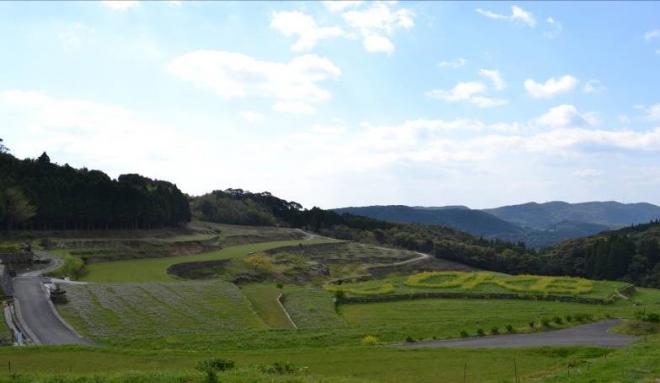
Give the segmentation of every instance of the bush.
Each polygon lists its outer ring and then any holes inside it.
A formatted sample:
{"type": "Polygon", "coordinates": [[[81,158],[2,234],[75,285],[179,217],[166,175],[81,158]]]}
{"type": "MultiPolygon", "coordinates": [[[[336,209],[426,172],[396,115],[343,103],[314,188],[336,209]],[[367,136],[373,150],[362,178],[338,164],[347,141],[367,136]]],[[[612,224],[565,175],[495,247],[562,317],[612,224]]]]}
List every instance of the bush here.
{"type": "Polygon", "coordinates": [[[542,326],[548,328],[546,327],[550,327],[550,320],[548,319],[542,319],[541,322],[542,326]]]}
{"type": "Polygon", "coordinates": [[[277,283],[276,286],[278,289],[281,289],[285,286],[281,283],[277,283]]]}
{"type": "Polygon", "coordinates": [[[529,327],[533,329],[535,326],[535,322],[533,321],[531,321],[528,323],[529,327]]]}
{"type": "Polygon", "coordinates": [[[499,333],[499,329],[497,327],[493,327],[491,330],[491,334],[494,335],[498,335],[499,333]]]}
{"type": "Polygon", "coordinates": [[[295,374],[303,370],[303,368],[296,367],[295,365],[287,361],[288,362],[276,362],[272,364],[259,366],[258,368],[262,373],[273,374],[285,375],[290,374],[295,374]]]}
{"type": "Polygon", "coordinates": [[[484,330],[480,328],[477,331],[477,335],[480,336],[484,336],[485,334],[484,330]]]}
{"type": "Polygon", "coordinates": [[[634,313],[635,319],[646,322],[656,323],[660,323],[660,315],[656,313],[647,313],[644,311],[638,311],[634,313]]]}
{"type": "Polygon", "coordinates": [[[206,373],[205,383],[218,383],[217,371],[223,371],[228,370],[234,368],[234,362],[226,359],[215,358],[202,361],[197,363],[196,369],[202,372],[206,373]]]}
{"type": "Polygon", "coordinates": [[[224,371],[229,370],[234,368],[235,364],[232,360],[217,358],[213,358],[215,359],[210,359],[199,362],[196,366],[196,369],[205,372],[210,370],[217,371],[224,371]]]}
{"type": "Polygon", "coordinates": [[[562,318],[560,317],[555,317],[553,320],[556,324],[561,325],[563,322],[562,318]]]}
{"type": "Polygon", "coordinates": [[[573,319],[571,315],[566,315],[565,318],[567,322],[572,322],[573,319]]]}
{"type": "Polygon", "coordinates": [[[506,326],[506,329],[508,333],[514,333],[515,331],[515,330],[512,325],[510,325],[510,324],[506,326]]]}
{"type": "Polygon", "coordinates": [[[415,341],[415,339],[413,337],[409,336],[407,336],[405,340],[408,343],[414,343],[415,341]]]}
{"type": "Polygon", "coordinates": [[[463,330],[460,332],[460,336],[463,338],[469,337],[469,333],[467,331],[463,330]]]}
{"type": "Polygon", "coordinates": [[[346,297],[346,293],[342,290],[336,290],[334,293],[336,300],[341,300],[345,298],[346,297]]]}
{"type": "Polygon", "coordinates": [[[361,340],[361,344],[365,346],[371,346],[378,345],[379,343],[379,338],[375,336],[367,335],[368,336],[364,336],[361,340]]]}

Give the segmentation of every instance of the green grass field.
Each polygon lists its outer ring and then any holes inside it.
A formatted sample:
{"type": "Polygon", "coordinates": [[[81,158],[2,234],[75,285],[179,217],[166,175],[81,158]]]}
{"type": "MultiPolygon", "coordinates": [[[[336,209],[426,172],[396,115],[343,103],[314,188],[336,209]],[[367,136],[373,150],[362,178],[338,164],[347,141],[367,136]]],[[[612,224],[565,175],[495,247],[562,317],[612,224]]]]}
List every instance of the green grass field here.
{"type": "Polygon", "coordinates": [[[95,263],[86,267],[87,272],[81,279],[85,281],[100,282],[135,282],[158,281],[170,281],[177,280],[174,276],[169,275],[166,270],[170,266],[178,263],[207,261],[233,258],[247,255],[253,252],[261,252],[269,249],[286,246],[294,246],[300,243],[309,244],[333,242],[330,240],[316,240],[306,241],[294,240],[292,241],[281,241],[235,246],[202,254],[186,256],[146,259],[141,259],[112,262],[95,263]]]}
{"type": "MultiPolygon", "coordinates": [[[[0,348],[0,363],[6,364],[10,359],[15,372],[19,373],[80,374],[92,374],[100,376],[127,373],[131,371],[159,372],[166,374],[193,375],[192,367],[199,361],[211,357],[220,357],[234,360],[240,368],[281,361],[288,361],[300,367],[307,367],[308,374],[321,377],[316,380],[307,380],[303,377],[290,377],[285,382],[322,382],[329,377],[340,378],[350,378],[375,382],[400,383],[447,382],[462,382],[465,365],[469,382],[514,382],[514,359],[523,382],[534,381],[540,375],[564,368],[569,364],[604,355],[609,351],[590,348],[574,348],[499,350],[495,352],[488,350],[446,349],[414,350],[402,350],[380,347],[325,348],[272,351],[260,351],[186,352],[174,351],[148,352],[70,347],[58,347],[40,348],[35,347],[15,350],[0,348]]],[[[274,376],[267,382],[279,382],[278,377],[274,376]]],[[[5,369],[0,374],[7,374],[5,369]]]]}
{"type": "Polygon", "coordinates": [[[283,293],[283,289],[279,289],[275,285],[269,284],[252,284],[241,287],[241,291],[251,303],[255,311],[260,317],[270,328],[277,329],[292,329],[293,327],[277,300],[279,296],[283,293]]]}

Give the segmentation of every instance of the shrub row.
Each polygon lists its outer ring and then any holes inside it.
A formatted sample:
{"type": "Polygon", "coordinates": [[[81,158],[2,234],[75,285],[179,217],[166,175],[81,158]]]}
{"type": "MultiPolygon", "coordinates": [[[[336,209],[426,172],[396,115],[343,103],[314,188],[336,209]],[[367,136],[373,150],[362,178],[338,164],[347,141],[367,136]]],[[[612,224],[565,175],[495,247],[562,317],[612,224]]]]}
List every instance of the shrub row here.
{"type": "Polygon", "coordinates": [[[443,299],[510,299],[531,300],[550,301],[567,302],[587,304],[609,304],[613,302],[613,299],[606,299],[587,297],[546,294],[524,294],[502,293],[456,292],[420,292],[416,293],[379,295],[348,297],[344,295],[343,297],[336,296],[336,304],[364,303],[400,301],[403,300],[428,299],[438,298],[443,299]]]}

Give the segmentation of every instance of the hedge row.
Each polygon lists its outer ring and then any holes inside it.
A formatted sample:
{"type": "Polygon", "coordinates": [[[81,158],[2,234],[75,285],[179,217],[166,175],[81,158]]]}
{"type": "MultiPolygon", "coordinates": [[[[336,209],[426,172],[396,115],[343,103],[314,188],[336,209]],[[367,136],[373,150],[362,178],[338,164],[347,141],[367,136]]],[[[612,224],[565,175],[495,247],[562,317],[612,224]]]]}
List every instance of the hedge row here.
{"type": "Polygon", "coordinates": [[[497,293],[459,292],[418,292],[420,293],[398,294],[393,294],[380,296],[336,297],[336,304],[366,303],[377,302],[386,302],[408,300],[437,298],[446,299],[502,299],[509,300],[513,299],[567,302],[587,304],[611,304],[616,300],[612,298],[605,299],[586,297],[545,294],[519,294],[497,293]]]}

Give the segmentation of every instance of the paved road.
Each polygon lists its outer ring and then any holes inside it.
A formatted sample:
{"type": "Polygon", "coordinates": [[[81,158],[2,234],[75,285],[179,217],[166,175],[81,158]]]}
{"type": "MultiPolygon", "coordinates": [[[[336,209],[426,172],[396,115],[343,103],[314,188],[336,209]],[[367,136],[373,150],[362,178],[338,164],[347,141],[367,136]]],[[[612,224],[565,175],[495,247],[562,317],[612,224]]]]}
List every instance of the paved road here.
{"type": "Polygon", "coordinates": [[[618,324],[621,320],[611,319],[598,322],[560,330],[526,334],[502,335],[438,341],[426,341],[402,345],[402,347],[419,348],[461,347],[466,348],[503,348],[526,347],[555,346],[572,346],[579,345],[605,347],[623,347],[634,341],[636,337],[609,333],[608,330],[618,324]]]}
{"type": "Polygon", "coordinates": [[[69,327],[57,313],[43,284],[42,274],[58,268],[60,260],[45,253],[37,254],[52,261],[44,268],[26,272],[13,279],[13,285],[16,311],[19,318],[20,325],[26,334],[36,344],[56,345],[61,344],[92,344],[89,341],[79,336],[73,329],[69,327]]]}

